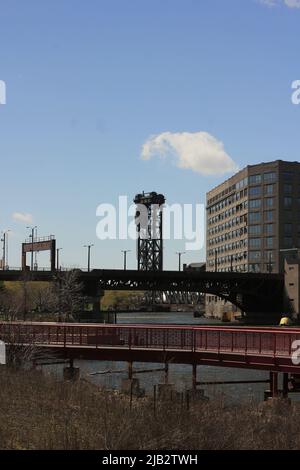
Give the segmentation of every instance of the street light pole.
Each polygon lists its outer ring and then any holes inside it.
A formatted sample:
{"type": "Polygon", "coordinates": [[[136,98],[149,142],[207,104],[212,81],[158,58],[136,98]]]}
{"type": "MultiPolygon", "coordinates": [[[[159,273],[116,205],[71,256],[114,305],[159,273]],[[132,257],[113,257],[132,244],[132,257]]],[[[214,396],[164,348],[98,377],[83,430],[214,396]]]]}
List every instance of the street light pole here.
{"type": "Polygon", "coordinates": [[[90,272],[90,255],[91,247],[95,246],[92,244],[88,244],[90,245],[84,245],[84,248],[85,246],[88,250],[88,272],[90,272]]]}
{"type": "Polygon", "coordinates": [[[3,232],[3,237],[1,239],[2,244],[3,242],[3,246],[2,250],[3,248],[2,263],[2,269],[5,270],[6,258],[6,232],[3,232]]]}
{"type": "Polygon", "coordinates": [[[36,228],[37,230],[37,226],[31,227],[32,226],[27,226],[26,228],[31,230],[31,235],[29,235],[29,238],[31,238],[32,245],[31,256],[31,271],[33,271],[34,265],[34,232],[36,228]]]}
{"type": "Polygon", "coordinates": [[[179,269],[177,270],[181,271],[181,257],[184,253],[185,255],[185,252],[176,252],[176,253],[178,256],[178,267],[179,269]]]}
{"type": "Polygon", "coordinates": [[[2,244],[3,242],[2,249],[2,268],[3,270],[8,269],[8,235],[11,230],[9,229],[7,230],[2,232],[3,236],[1,239],[2,244]]]}
{"type": "Polygon", "coordinates": [[[58,248],[56,249],[57,255],[57,268],[56,266],[58,272],[59,269],[59,253],[61,249],[62,251],[62,248],[58,248]]]}
{"type": "Polygon", "coordinates": [[[6,232],[6,250],[5,259],[6,269],[9,269],[8,254],[8,246],[9,248],[8,242],[9,238],[8,236],[11,231],[9,228],[6,232]]]}
{"type": "Polygon", "coordinates": [[[131,251],[132,250],[121,250],[124,256],[124,270],[128,269],[127,268],[127,253],[131,251]]]}

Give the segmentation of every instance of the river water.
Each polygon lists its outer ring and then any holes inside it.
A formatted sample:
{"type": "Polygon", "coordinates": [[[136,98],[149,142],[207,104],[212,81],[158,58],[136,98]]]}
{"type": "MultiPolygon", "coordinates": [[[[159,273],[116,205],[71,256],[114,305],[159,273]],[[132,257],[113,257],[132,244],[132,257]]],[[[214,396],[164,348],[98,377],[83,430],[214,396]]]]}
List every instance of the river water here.
{"type": "MultiPolygon", "coordinates": [[[[100,386],[112,389],[119,389],[121,385],[121,380],[127,377],[127,362],[93,361],[76,361],[76,366],[79,366],[81,370],[81,376],[100,386]],[[107,371],[105,370],[125,371],[120,373],[89,375],[96,372],[107,371]]],[[[121,324],[136,323],[146,323],[202,325],[206,324],[217,325],[222,323],[216,320],[210,320],[203,318],[194,318],[192,312],[145,312],[141,313],[121,313],[117,315],[117,323],[121,324]]],[[[264,390],[268,389],[268,384],[229,384],[227,385],[216,385],[202,386],[207,397],[211,398],[222,395],[226,397],[226,401],[235,402],[250,401],[248,400],[259,401],[263,400],[264,394],[264,390]]],[[[262,380],[270,378],[268,372],[233,368],[226,368],[210,366],[197,366],[197,381],[204,381],[256,380],[262,380]]],[[[181,365],[171,364],[169,367],[169,382],[175,384],[175,388],[179,391],[184,391],[192,388],[192,367],[188,365],[181,365]]],[[[164,376],[163,372],[152,372],[154,373],[137,374],[141,386],[149,394],[153,393],[153,386],[164,381],[164,376]]],[[[147,363],[133,363],[134,369],[150,369],[162,367],[162,365],[147,363]]]]}

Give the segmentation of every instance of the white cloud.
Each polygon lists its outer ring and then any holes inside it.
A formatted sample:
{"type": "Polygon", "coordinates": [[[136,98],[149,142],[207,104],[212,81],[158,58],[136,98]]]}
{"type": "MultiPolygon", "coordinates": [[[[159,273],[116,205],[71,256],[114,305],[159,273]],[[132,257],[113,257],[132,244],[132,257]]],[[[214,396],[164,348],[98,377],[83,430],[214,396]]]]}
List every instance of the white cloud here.
{"type": "Polygon", "coordinates": [[[300,0],[284,0],[285,5],[291,8],[300,8],[300,0]]]}
{"type": "Polygon", "coordinates": [[[259,2],[266,5],[271,7],[279,5],[284,5],[288,7],[289,8],[300,8],[300,0],[259,0],[259,2]]]}
{"type": "Polygon", "coordinates": [[[12,217],[14,220],[29,224],[32,223],[33,219],[32,215],[28,213],[16,212],[15,211],[12,215],[12,217]]]}
{"type": "Polygon", "coordinates": [[[259,0],[259,2],[268,6],[272,7],[277,5],[278,4],[278,0],[259,0]]]}
{"type": "Polygon", "coordinates": [[[220,175],[229,172],[237,171],[237,166],[230,156],[225,152],[223,143],[219,141],[207,132],[194,132],[196,133],[185,132],[177,133],[165,132],[158,135],[152,136],[143,144],[141,158],[144,160],[148,160],[155,156],[159,156],[163,158],[168,156],[174,159],[177,167],[185,169],[190,169],[195,172],[205,175],[220,175]]]}

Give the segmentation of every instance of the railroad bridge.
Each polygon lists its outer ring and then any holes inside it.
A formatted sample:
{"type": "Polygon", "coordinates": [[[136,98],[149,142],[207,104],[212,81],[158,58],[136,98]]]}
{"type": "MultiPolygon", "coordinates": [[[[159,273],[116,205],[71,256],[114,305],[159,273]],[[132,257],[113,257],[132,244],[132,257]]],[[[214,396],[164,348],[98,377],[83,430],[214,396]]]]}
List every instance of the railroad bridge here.
{"type": "MultiPolygon", "coordinates": [[[[284,298],[284,275],[268,273],[207,272],[171,271],[150,271],[128,270],[95,269],[89,272],[77,269],[78,281],[84,285],[84,293],[89,296],[97,297],[101,291],[108,290],[186,292],[195,292],[215,295],[232,303],[247,314],[258,314],[263,313],[278,316],[282,313],[284,298]]],[[[24,275],[29,281],[53,281],[58,271],[39,271],[5,270],[0,272],[0,281],[15,281],[24,279],[24,275]]],[[[59,271],[59,276],[65,276],[65,271],[59,271]]]]}

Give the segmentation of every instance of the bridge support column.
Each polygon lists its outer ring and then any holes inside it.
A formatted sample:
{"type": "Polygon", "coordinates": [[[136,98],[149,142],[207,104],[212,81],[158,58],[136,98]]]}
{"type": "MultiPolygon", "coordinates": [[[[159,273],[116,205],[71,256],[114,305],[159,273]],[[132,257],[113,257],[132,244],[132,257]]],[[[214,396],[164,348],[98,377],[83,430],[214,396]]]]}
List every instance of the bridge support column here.
{"type": "Polygon", "coordinates": [[[266,395],[266,397],[273,398],[279,397],[278,396],[278,373],[276,372],[270,372],[270,390],[266,395]]]}
{"type": "Polygon", "coordinates": [[[128,363],[128,379],[131,380],[132,380],[133,376],[133,364],[130,360],[128,363]]]}
{"type": "Polygon", "coordinates": [[[272,382],[272,394],[273,398],[278,396],[278,374],[279,373],[275,372],[273,373],[272,374],[273,377],[272,382]]]}
{"type": "Polygon", "coordinates": [[[165,384],[168,384],[169,380],[169,365],[167,362],[165,363],[164,376],[165,384]]]}
{"type": "Polygon", "coordinates": [[[63,374],[64,380],[75,381],[79,380],[80,376],[80,368],[78,367],[74,367],[74,362],[73,358],[71,358],[69,367],[65,367],[63,370],[63,374]]]}
{"type": "Polygon", "coordinates": [[[196,391],[197,387],[197,365],[195,364],[193,364],[192,369],[193,367],[192,372],[192,390],[195,391],[196,391]]]}
{"type": "Polygon", "coordinates": [[[133,378],[133,365],[132,361],[128,361],[128,378],[122,380],[122,384],[121,386],[122,392],[130,396],[132,400],[132,396],[140,397],[144,396],[145,392],[140,386],[140,382],[137,378],[133,378]]]}
{"type": "Polygon", "coordinates": [[[283,398],[288,398],[288,394],[289,390],[288,386],[289,384],[289,374],[287,373],[283,373],[283,387],[282,394],[283,398]]]}

